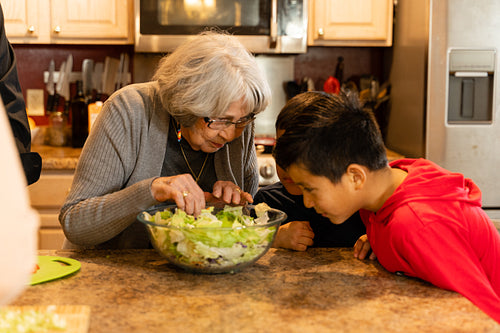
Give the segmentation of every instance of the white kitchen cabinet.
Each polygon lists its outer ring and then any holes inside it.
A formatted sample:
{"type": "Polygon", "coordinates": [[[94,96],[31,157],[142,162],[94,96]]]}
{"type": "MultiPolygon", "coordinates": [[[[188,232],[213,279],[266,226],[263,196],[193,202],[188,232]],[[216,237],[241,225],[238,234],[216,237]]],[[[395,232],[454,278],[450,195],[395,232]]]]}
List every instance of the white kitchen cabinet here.
{"type": "Polygon", "coordinates": [[[42,172],[39,180],[28,187],[31,202],[31,206],[37,210],[40,216],[39,241],[39,249],[61,249],[65,237],[58,219],[59,212],[69,191],[73,178],[73,174],[74,170],[47,170],[42,172]]]}
{"type": "Polygon", "coordinates": [[[133,44],[133,0],[2,0],[2,7],[4,12],[6,33],[11,43],[37,44],[133,44]]]}
{"type": "Polygon", "coordinates": [[[393,7],[393,0],[309,0],[308,46],[392,46],[393,7]]]}

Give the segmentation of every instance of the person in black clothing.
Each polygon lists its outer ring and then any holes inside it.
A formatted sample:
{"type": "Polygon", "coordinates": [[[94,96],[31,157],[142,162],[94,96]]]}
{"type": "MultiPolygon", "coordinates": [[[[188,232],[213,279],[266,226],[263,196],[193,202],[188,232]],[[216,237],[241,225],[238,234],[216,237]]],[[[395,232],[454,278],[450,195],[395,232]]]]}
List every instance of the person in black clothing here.
{"type": "Polygon", "coordinates": [[[31,134],[28,122],[25,104],[18,78],[16,58],[12,47],[7,39],[5,31],[3,10],[0,4],[0,94],[6,109],[11,128],[15,139],[16,146],[20,154],[21,160],[28,184],[36,182],[39,178],[41,170],[41,158],[39,154],[35,152],[30,152],[31,148],[31,134]]]}
{"type": "MultiPolygon", "coordinates": [[[[367,243],[365,227],[358,213],[353,214],[344,224],[334,224],[327,218],[320,215],[312,208],[308,208],[304,206],[302,193],[299,187],[294,183],[285,170],[277,166],[277,172],[280,182],[263,187],[257,193],[254,198],[254,204],[265,202],[270,207],[284,211],[287,215],[287,220],[279,228],[273,247],[287,248],[299,251],[305,251],[309,246],[316,247],[352,247],[359,240],[361,244],[367,243]]],[[[290,120],[294,115],[294,107],[290,106],[281,110],[275,122],[277,139],[284,133],[290,120]]]]}

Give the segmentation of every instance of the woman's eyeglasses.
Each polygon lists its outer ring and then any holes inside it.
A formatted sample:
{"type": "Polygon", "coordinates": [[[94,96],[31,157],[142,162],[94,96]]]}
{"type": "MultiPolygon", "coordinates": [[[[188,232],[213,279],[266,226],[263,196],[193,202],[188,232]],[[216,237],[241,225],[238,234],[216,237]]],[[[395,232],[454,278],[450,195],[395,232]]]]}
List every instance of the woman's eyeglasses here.
{"type": "Polygon", "coordinates": [[[255,115],[252,113],[247,116],[240,119],[235,122],[225,119],[212,119],[208,117],[205,117],[204,120],[207,124],[208,127],[215,130],[223,130],[234,124],[236,128],[243,128],[255,120],[255,115]]]}

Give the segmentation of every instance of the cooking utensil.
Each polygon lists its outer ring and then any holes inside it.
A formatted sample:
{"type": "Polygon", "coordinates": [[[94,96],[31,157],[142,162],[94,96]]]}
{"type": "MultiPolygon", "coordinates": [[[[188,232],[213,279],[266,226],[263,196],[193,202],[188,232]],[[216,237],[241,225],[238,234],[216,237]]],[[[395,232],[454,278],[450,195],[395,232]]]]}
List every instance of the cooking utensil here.
{"type": "Polygon", "coordinates": [[[121,53],[118,71],[116,76],[115,89],[117,90],[127,85],[128,83],[128,74],[129,62],[129,58],[128,54],[125,53],[121,53]]]}
{"type": "Polygon", "coordinates": [[[66,62],[64,78],[62,90],[62,94],[61,94],[65,100],[64,109],[65,114],[69,113],[70,101],[70,76],[72,71],[73,65],[73,58],[72,54],[69,54],[67,59],[66,62]]]}
{"type": "Polygon", "coordinates": [[[116,77],[118,72],[120,63],[119,59],[114,58],[110,57],[106,57],[104,62],[103,83],[103,93],[108,97],[114,92],[115,88],[116,77]]]}
{"type": "Polygon", "coordinates": [[[50,281],[64,277],[74,273],[78,271],[81,267],[81,263],[74,259],[61,257],[51,256],[38,256],[38,263],[39,269],[31,276],[31,280],[30,285],[34,285],[50,281]]]}
{"type": "Polygon", "coordinates": [[[121,80],[120,88],[125,86],[128,85],[129,81],[128,78],[129,64],[130,60],[129,59],[129,55],[125,53],[124,56],[124,64],[122,69],[121,80]]]}
{"type": "Polygon", "coordinates": [[[92,82],[93,77],[94,61],[91,59],[84,59],[82,63],[82,75],[83,91],[85,98],[85,99],[88,103],[91,100],[93,87],[93,80],[92,82]]]}
{"type": "Polygon", "coordinates": [[[96,101],[100,101],[101,99],[102,94],[103,90],[103,73],[104,63],[100,62],[95,63],[95,64],[92,77],[93,87],[96,91],[96,101]]]}
{"type": "Polygon", "coordinates": [[[331,76],[329,76],[327,80],[325,82],[323,86],[323,90],[328,93],[334,94],[338,94],[340,91],[340,84],[337,78],[335,78],[331,76]]]}
{"type": "Polygon", "coordinates": [[[49,64],[48,77],[46,85],[46,89],[48,94],[47,105],[46,109],[48,113],[49,112],[53,111],[54,106],[55,84],[54,77],[55,67],[55,63],[53,59],[52,59],[49,64]]]}
{"type": "Polygon", "coordinates": [[[67,62],[63,61],[59,70],[59,75],[58,80],[56,86],[56,92],[54,98],[54,102],[53,111],[57,111],[59,103],[59,102],[62,92],[64,80],[66,63],[67,62]]]}
{"type": "Polygon", "coordinates": [[[115,90],[117,90],[121,88],[122,79],[122,75],[124,66],[124,53],[121,53],[120,56],[119,64],[115,79],[115,90]]]}

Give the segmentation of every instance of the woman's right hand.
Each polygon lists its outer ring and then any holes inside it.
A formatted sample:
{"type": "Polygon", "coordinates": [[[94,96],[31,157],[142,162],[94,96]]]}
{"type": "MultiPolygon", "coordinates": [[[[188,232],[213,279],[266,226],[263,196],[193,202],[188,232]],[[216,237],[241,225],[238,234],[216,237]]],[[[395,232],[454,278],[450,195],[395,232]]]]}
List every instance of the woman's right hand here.
{"type": "Polygon", "coordinates": [[[155,199],[160,202],[169,201],[174,201],[178,208],[182,209],[188,214],[198,216],[203,208],[205,208],[205,195],[201,188],[198,185],[190,174],[182,174],[169,177],[161,177],[157,178],[152,182],[151,189],[152,194],[155,199]]]}

